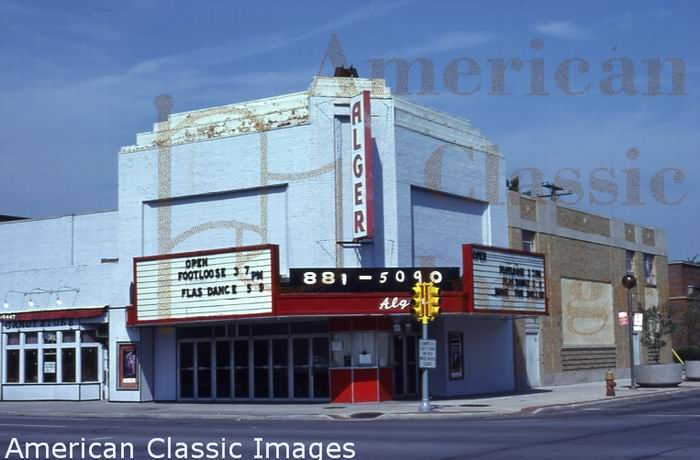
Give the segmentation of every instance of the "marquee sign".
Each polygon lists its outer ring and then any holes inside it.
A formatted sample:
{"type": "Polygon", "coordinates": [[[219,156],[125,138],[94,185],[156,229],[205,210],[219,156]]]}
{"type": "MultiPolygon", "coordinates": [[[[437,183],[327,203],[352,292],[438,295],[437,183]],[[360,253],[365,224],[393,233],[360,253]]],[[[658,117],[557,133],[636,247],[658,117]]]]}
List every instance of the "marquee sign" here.
{"type": "Polygon", "coordinates": [[[459,281],[460,271],[458,267],[443,267],[423,268],[413,267],[407,268],[383,267],[381,268],[298,268],[290,269],[290,278],[284,289],[294,292],[334,292],[338,293],[369,292],[409,292],[412,286],[417,282],[430,282],[443,289],[450,289],[454,283],[459,281]]]}
{"type": "Polygon", "coordinates": [[[372,161],[373,151],[371,129],[371,116],[370,91],[364,91],[350,100],[351,114],[352,170],[352,199],[353,207],[352,232],[354,240],[368,239],[374,237],[374,219],[373,200],[372,161]]]}
{"type": "Polygon", "coordinates": [[[547,314],[545,271],[545,262],[544,255],[494,247],[475,245],[463,245],[464,271],[464,284],[467,291],[468,311],[498,313],[547,314]]]}
{"type": "Polygon", "coordinates": [[[277,247],[273,245],[234,248],[138,258],[134,258],[134,280],[136,323],[169,322],[184,320],[198,320],[223,317],[272,314],[274,296],[279,277],[277,247]]]}

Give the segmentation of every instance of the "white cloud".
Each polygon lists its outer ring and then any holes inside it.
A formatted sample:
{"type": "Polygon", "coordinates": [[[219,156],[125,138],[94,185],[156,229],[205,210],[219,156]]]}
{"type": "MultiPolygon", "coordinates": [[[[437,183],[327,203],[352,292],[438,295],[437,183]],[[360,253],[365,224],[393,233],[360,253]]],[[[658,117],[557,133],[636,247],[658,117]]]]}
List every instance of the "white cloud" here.
{"type": "Polygon", "coordinates": [[[538,23],[533,27],[536,32],[540,34],[546,35],[569,40],[585,40],[593,38],[593,34],[589,31],[569,21],[552,21],[545,23],[538,23]]]}
{"type": "Polygon", "coordinates": [[[421,56],[448,51],[472,48],[492,42],[496,40],[496,36],[492,34],[484,32],[475,32],[453,31],[436,36],[428,42],[423,44],[407,47],[400,51],[387,53],[384,55],[391,56],[421,56]]]}

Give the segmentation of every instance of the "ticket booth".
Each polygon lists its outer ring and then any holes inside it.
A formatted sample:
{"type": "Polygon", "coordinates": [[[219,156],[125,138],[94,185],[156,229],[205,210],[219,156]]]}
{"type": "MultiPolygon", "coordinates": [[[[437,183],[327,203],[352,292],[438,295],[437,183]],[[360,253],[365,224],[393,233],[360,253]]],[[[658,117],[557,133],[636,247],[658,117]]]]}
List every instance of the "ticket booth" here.
{"type": "Polygon", "coordinates": [[[331,353],[330,383],[331,391],[331,401],[338,403],[351,403],[376,402],[393,399],[394,395],[393,376],[393,365],[391,358],[392,322],[384,317],[360,317],[358,318],[344,318],[332,319],[330,323],[331,337],[330,341],[331,353]]]}

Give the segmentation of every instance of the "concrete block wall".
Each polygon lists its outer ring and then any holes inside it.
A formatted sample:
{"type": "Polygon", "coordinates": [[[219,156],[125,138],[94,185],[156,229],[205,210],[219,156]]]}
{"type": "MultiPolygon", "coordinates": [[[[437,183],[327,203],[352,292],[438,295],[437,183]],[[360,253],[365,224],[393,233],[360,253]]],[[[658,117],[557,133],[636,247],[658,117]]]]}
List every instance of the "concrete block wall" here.
{"type": "Polygon", "coordinates": [[[28,298],[20,294],[7,292],[11,290],[28,292],[34,289],[55,290],[66,285],[81,291],[60,293],[63,308],[109,305],[117,301],[117,294],[113,284],[108,281],[117,275],[118,242],[117,235],[117,212],[105,212],[46,219],[17,221],[0,224],[0,258],[4,261],[0,269],[0,294],[6,297],[10,306],[7,311],[27,311],[40,308],[58,308],[56,293],[31,295],[36,307],[29,307],[28,298]]]}

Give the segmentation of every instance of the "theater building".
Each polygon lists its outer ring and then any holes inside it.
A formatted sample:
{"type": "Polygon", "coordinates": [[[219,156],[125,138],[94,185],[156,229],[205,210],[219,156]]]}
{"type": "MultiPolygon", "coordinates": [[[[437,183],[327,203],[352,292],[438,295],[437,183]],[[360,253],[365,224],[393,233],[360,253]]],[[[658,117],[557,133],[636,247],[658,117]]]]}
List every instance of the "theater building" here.
{"type": "Polygon", "coordinates": [[[0,272],[0,290],[14,296],[3,316],[3,399],[20,399],[31,393],[47,399],[90,399],[102,396],[113,401],[308,401],[353,403],[418,396],[418,323],[410,316],[409,291],[414,281],[432,281],[442,288],[442,313],[430,326],[430,336],[437,341],[436,368],[431,371],[431,396],[440,397],[514,390],[513,316],[547,314],[543,256],[498,249],[509,245],[503,156],[467,121],[394,97],[382,80],[318,77],[305,92],[177,114],[169,97],[157,98],[154,130],[136,135],[136,142],[118,152],[119,182],[118,211],[53,219],[1,223],[0,238],[14,242],[0,249],[11,263],[0,272]],[[88,383],[101,391],[96,395],[83,389],[88,383]],[[45,298],[36,303],[39,288],[45,298]]]}

